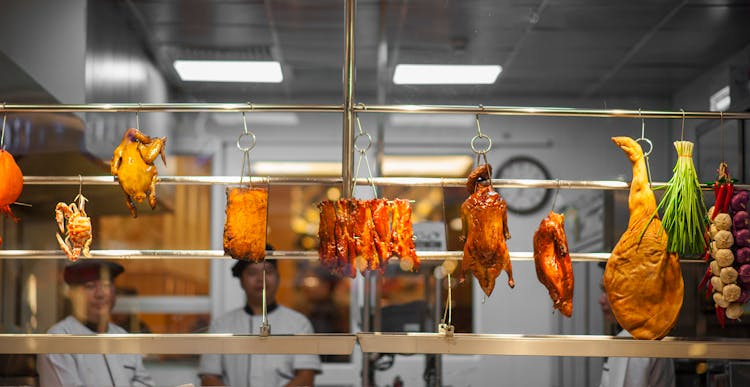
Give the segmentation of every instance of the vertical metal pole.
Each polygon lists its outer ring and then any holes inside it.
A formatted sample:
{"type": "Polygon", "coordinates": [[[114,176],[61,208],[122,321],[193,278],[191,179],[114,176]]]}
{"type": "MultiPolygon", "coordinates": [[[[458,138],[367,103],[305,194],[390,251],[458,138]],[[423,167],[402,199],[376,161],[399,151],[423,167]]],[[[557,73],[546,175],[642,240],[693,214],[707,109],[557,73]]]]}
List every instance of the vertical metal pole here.
{"type": "Polygon", "coordinates": [[[346,0],[345,29],[345,48],[343,80],[344,86],[344,100],[343,131],[342,156],[342,177],[343,181],[342,188],[342,197],[347,198],[351,196],[354,151],[353,146],[354,134],[353,125],[353,111],[354,85],[354,71],[355,61],[354,40],[355,36],[354,32],[355,0],[346,0]]]}
{"type": "MultiPolygon", "coordinates": [[[[347,198],[352,196],[353,161],[354,155],[353,143],[354,137],[353,113],[355,54],[355,22],[354,24],[356,5],[355,0],[346,0],[345,21],[345,48],[343,81],[344,85],[344,102],[342,156],[342,197],[347,198]]],[[[362,318],[362,330],[366,332],[370,331],[370,315],[371,289],[370,272],[364,276],[364,288],[362,318]]],[[[368,387],[372,385],[371,373],[370,354],[364,353],[362,360],[362,387],[368,387]]]]}

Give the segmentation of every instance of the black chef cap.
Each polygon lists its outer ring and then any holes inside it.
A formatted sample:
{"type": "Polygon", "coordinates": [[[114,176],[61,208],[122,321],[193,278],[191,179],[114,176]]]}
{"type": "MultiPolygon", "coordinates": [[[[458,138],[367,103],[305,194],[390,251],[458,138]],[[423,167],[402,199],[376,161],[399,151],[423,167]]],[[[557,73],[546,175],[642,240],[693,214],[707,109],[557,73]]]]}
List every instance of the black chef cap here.
{"type": "Polygon", "coordinates": [[[95,259],[84,259],[66,266],[64,270],[64,281],[69,284],[82,284],[91,281],[99,280],[103,277],[113,280],[124,271],[123,265],[110,261],[95,259]]]}
{"type": "MultiPolygon", "coordinates": [[[[241,277],[242,273],[245,269],[247,267],[251,264],[256,262],[245,260],[239,260],[232,266],[231,271],[233,276],[239,278],[241,277]]],[[[277,260],[272,259],[264,261],[271,264],[275,268],[277,268],[277,260]]],[[[266,243],[266,251],[273,251],[274,249],[272,245],[266,243]]]]}

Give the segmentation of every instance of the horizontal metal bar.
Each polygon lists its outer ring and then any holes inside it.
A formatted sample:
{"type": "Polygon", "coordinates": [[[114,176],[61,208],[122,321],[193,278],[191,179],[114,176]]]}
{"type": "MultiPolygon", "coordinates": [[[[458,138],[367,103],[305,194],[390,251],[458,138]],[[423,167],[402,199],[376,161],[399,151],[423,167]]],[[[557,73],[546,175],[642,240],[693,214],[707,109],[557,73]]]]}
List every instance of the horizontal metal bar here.
{"type": "MultiPolygon", "coordinates": [[[[91,250],[92,258],[129,260],[134,259],[233,259],[221,250],[91,250]]],[[[67,259],[66,255],[58,250],[0,250],[0,259],[67,259]]],[[[266,252],[266,259],[305,260],[318,260],[318,251],[285,251],[275,250],[266,252]]],[[[418,258],[423,261],[461,260],[463,256],[463,251],[417,251],[418,258]]],[[[571,260],[575,262],[606,262],[611,253],[570,253],[571,260]]],[[[532,252],[510,252],[510,258],[515,261],[530,261],[534,259],[532,252]]],[[[705,263],[704,259],[681,259],[680,263],[705,263]]],[[[392,263],[398,258],[391,258],[392,263]]]]}
{"type": "Polygon", "coordinates": [[[133,296],[119,295],[113,309],[113,313],[155,313],[162,314],[166,313],[171,314],[211,314],[211,300],[209,296],[133,296]]]}
{"type": "Polygon", "coordinates": [[[491,106],[439,105],[367,105],[360,103],[353,107],[355,112],[368,113],[412,113],[435,114],[472,114],[495,115],[526,116],[588,117],[639,118],[693,119],[750,119],[750,113],[744,112],[724,112],[666,111],[619,109],[589,109],[554,107],[491,106]]]}
{"type": "MultiPolygon", "coordinates": [[[[81,184],[86,185],[116,185],[118,180],[113,176],[24,176],[24,185],[77,185],[81,184]]],[[[248,183],[248,177],[232,176],[157,176],[157,184],[174,185],[240,185],[241,179],[243,184],[248,183]]],[[[334,185],[341,184],[342,179],[335,177],[278,177],[254,176],[250,178],[249,182],[253,184],[292,185],[334,185]]]]}
{"type": "Polygon", "coordinates": [[[272,335],[268,337],[253,335],[209,334],[113,334],[79,335],[55,334],[0,334],[0,353],[12,354],[63,353],[88,354],[113,353],[126,354],[201,354],[212,353],[235,354],[334,354],[347,355],[352,354],[356,339],[355,335],[347,334],[272,335]]]}
{"type": "MultiPolygon", "coordinates": [[[[621,181],[593,180],[552,180],[530,179],[493,179],[492,184],[497,188],[517,188],[580,189],[615,190],[626,190],[630,188],[630,183],[621,181]]],[[[407,177],[378,177],[370,179],[364,178],[355,179],[357,186],[366,186],[371,183],[380,186],[392,185],[397,186],[446,187],[464,187],[466,183],[466,178],[429,178],[407,177]]],[[[24,176],[24,185],[117,185],[117,180],[112,176],[24,176]]],[[[168,185],[240,185],[240,176],[159,176],[156,183],[168,185]]],[[[252,184],[289,185],[339,185],[343,180],[339,177],[278,177],[254,176],[249,179],[252,184]]],[[[652,182],[650,186],[657,188],[666,186],[667,182],[652,182]]],[[[734,189],[750,189],[750,184],[737,184],[734,189]]],[[[708,184],[702,184],[702,190],[713,190],[712,186],[708,184]]],[[[243,177],[242,182],[247,183],[249,178],[243,177]]]]}
{"type": "Polygon", "coordinates": [[[342,105],[310,105],[276,104],[230,103],[105,103],[79,104],[9,104],[0,104],[0,112],[18,113],[23,112],[99,112],[103,113],[130,112],[258,112],[323,112],[340,113],[344,111],[342,105]]]}
{"type": "MultiPolygon", "coordinates": [[[[642,118],[695,119],[750,119],[750,113],[735,112],[667,111],[620,109],[592,109],[553,107],[490,106],[442,105],[366,105],[361,103],[353,107],[354,112],[391,113],[469,114],[533,116],[594,117],[642,118]]],[[[325,105],[226,103],[93,103],[89,104],[0,104],[0,112],[16,113],[27,112],[113,112],[273,112],[321,112],[342,113],[344,109],[343,105],[325,105]]]]}
{"type": "Polygon", "coordinates": [[[534,356],[617,357],[648,357],[710,359],[750,359],[750,339],[727,339],[715,340],[692,338],[667,337],[659,341],[595,335],[525,335],[503,334],[459,334],[449,337],[440,334],[420,333],[391,334],[383,333],[357,333],[357,339],[364,353],[437,354],[519,355],[534,356]]]}

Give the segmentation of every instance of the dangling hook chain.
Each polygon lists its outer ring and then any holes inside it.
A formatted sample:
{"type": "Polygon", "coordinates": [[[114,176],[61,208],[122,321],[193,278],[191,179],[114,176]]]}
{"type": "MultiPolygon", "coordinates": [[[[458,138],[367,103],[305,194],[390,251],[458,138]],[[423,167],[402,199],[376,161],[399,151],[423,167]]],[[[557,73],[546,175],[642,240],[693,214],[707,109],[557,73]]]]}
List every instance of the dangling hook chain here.
{"type": "Polygon", "coordinates": [[[261,262],[263,266],[262,273],[262,316],[260,330],[260,336],[265,337],[269,336],[271,332],[271,328],[268,322],[267,317],[267,305],[266,298],[267,294],[266,289],[266,264],[265,260],[261,262]]]}
{"type": "Polygon", "coordinates": [[[439,333],[448,336],[453,336],[455,327],[452,324],[452,293],[451,274],[447,272],[447,295],[446,304],[443,316],[441,322],[438,326],[439,333]]]}
{"type": "Polygon", "coordinates": [[[0,149],[5,149],[4,141],[6,125],[7,111],[5,110],[6,106],[6,103],[3,103],[3,115],[2,128],[2,132],[0,135],[0,149]]]}
{"type": "Polygon", "coordinates": [[[639,115],[641,118],[641,137],[636,140],[636,142],[644,142],[649,145],[648,151],[644,152],[644,157],[647,168],[647,176],[649,184],[651,183],[651,174],[650,169],[649,156],[652,152],[653,148],[653,144],[651,140],[645,137],[645,121],[641,114],[641,110],[639,107],[639,115]]]}
{"type": "Polygon", "coordinates": [[[479,116],[478,112],[475,116],[477,130],[477,134],[471,139],[470,146],[472,150],[476,155],[476,159],[475,163],[477,167],[480,162],[480,157],[483,158],[485,164],[488,164],[486,153],[490,150],[492,146],[492,142],[491,138],[483,134],[481,131],[479,116]],[[482,139],[486,139],[487,143],[486,149],[481,149],[477,148],[476,141],[482,139]]]}
{"type": "Polygon", "coordinates": [[[374,197],[377,198],[378,196],[376,188],[374,184],[373,175],[367,155],[367,152],[370,148],[372,144],[372,139],[369,134],[363,131],[358,113],[355,113],[355,118],[358,129],[358,133],[354,140],[354,149],[359,153],[359,157],[354,175],[354,182],[351,189],[350,196],[354,197],[354,190],[356,186],[356,180],[359,175],[359,171],[363,160],[364,159],[368,174],[368,181],[371,185],[374,197]],[[367,143],[364,148],[360,148],[357,144],[357,140],[361,138],[367,138],[367,143]]]}
{"type": "MultiPolygon", "coordinates": [[[[243,110],[242,114],[243,124],[243,132],[238,138],[236,144],[239,150],[243,152],[243,159],[241,172],[240,179],[240,185],[242,185],[243,179],[245,177],[245,173],[246,167],[248,172],[248,180],[251,185],[253,180],[250,178],[251,172],[250,156],[249,155],[250,151],[255,147],[257,141],[256,137],[254,133],[249,131],[247,125],[245,112],[243,110]],[[247,146],[242,146],[242,140],[246,137],[251,137],[251,143],[247,146]]],[[[251,111],[252,109],[252,103],[251,105],[251,111]]]]}

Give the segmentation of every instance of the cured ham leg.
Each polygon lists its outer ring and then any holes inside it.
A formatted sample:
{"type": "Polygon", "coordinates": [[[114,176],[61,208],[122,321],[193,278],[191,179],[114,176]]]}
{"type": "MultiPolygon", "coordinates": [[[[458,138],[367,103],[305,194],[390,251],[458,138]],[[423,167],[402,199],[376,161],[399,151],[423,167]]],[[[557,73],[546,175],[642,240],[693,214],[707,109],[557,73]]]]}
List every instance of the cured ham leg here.
{"type": "Polygon", "coordinates": [[[227,193],[226,220],[224,230],[224,251],[235,259],[250,260],[257,262],[265,258],[268,191],[264,189],[254,188],[232,188],[227,193]]]}
{"type": "Polygon", "coordinates": [[[487,297],[491,294],[494,288],[496,279],[504,269],[507,273],[509,287],[514,288],[514,282],[512,272],[512,267],[506,242],[510,237],[507,221],[507,207],[505,201],[489,184],[491,177],[491,168],[489,164],[485,164],[472,171],[467,180],[467,185],[470,195],[461,206],[463,231],[465,240],[462,267],[464,271],[470,270],[474,274],[487,297]]]}
{"type": "Polygon", "coordinates": [[[606,267],[604,275],[604,286],[617,322],[636,339],[660,339],[667,335],[676,322],[683,300],[684,287],[678,254],[666,252],[667,237],[657,213],[652,219],[657,207],[653,193],[649,185],[643,153],[639,144],[630,137],[613,137],[613,142],[623,150],[633,164],[633,178],[630,189],[629,202],[630,217],[627,229],[613,250],[606,267]]]}
{"type": "Polygon", "coordinates": [[[572,313],[572,302],[574,286],[574,279],[571,259],[569,253],[567,240],[564,228],[564,215],[551,212],[541,222],[533,237],[534,257],[537,276],[540,282],[547,288],[555,309],[559,309],[564,316],[571,317],[572,313]]]}

